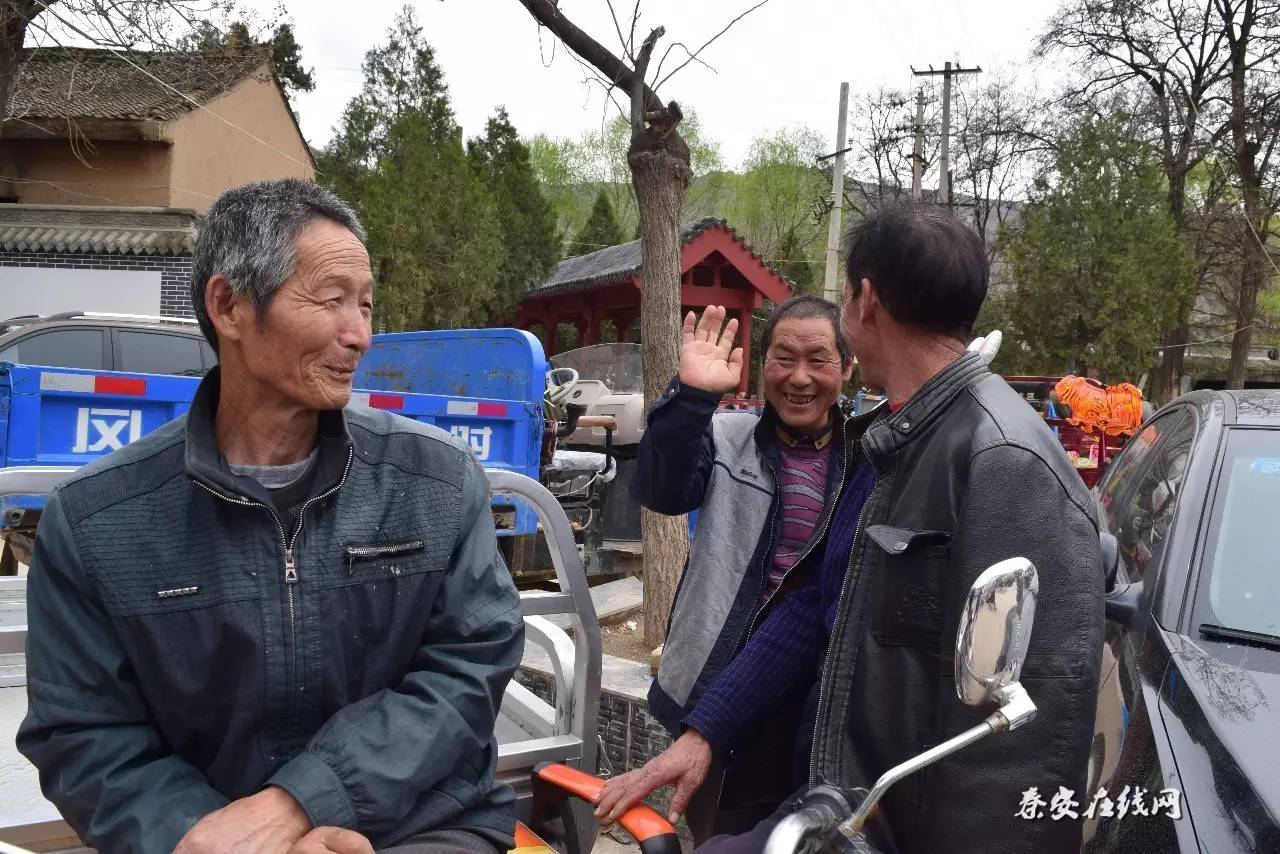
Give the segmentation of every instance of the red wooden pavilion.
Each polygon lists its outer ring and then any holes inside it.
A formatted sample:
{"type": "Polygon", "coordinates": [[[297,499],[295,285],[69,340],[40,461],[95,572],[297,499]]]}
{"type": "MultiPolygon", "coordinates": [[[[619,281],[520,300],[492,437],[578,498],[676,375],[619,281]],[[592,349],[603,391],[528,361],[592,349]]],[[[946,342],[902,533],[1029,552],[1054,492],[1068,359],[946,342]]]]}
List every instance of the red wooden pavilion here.
{"type": "MultiPolygon", "coordinates": [[[[600,328],[604,320],[614,323],[618,340],[627,341],[639,320],[642,282],[640,241],[634,241],[561,261],[544,284],[529,291],[520,302],[515,325],[528,331],[539,329],[548,356],[555,354],[555,329],[562,323],[577,327],[581,347],[601,343],[600,328]]],[[[750,349],[752,313],[767,300],[778,303],[792,296],[792,285],[750,249],[723,219],[707,218],[681,226],[682,312],[723,304],[730,316],[739,318],[739,340],[744,348],[744,364],[751,365],[750,349]]],[[[746,394],[750,370],[744,372],[739,392],[746,394]]]]}

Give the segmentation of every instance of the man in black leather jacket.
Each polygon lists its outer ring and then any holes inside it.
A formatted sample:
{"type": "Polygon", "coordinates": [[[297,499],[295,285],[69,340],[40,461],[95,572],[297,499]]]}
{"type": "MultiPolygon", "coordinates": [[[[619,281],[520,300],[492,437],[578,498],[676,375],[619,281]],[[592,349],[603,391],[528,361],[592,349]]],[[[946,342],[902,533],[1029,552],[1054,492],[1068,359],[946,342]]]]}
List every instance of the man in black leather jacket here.
{"type": "MultiPolygon", "coordinates": [[[[1035,720],[1014,732],[984,740],[895,785],[882,802],[878,827],[884,849],[909,854],[1024,852],[1074,854],[1080,847],[1081,827],[1077,820],[1019,819],[1022,793],[1034,786],[1046,802],[1065,788],[1079,804],[1088,800],[1085,790],[1103,631],[1103,584],[1097,527],[1088,493],[1048,428],[1022,398],[964,347],[987,290],[989,268],[978,234],[943,215],[905,206],[882,209],[855,229],[849,242],[842,323],[866,385],[884,390],[890,404],[847,432],[849,465],[871,467],[875,484],[857,506],[837,507],[825,549],[816,549],[807,569],[830,621],[809,781],[868,786],[887,769],[980,722],[990,709],[965,706],[957,699],[952,676],[954,641],[967,589],[993,563],[1016,556],[1028,557],[1039,569],[1040,596],[1022,682],[1039,709],[1035,720]]],[[[759,851],[777,815],[744,837],[717,837],[698,850],[710,853],[759,851]]]]}

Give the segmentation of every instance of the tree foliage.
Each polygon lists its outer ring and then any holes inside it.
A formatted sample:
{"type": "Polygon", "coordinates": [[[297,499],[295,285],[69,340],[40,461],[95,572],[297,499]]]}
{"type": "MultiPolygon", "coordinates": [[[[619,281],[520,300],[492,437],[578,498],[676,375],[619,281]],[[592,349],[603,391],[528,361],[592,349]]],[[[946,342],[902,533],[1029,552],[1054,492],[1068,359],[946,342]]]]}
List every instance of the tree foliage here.
{"type": "Polygon", "coordinates": [[[500,107],[494,116],[488,120],[484,136],[471,141],[468,146],[468,157],[472,168],[494,197],[502,235],[503,249],[495,296],[490,307],[491,316],[504,322],[513,315],[522,294],[529,288],[542,282],[560,257],[560,245],[553,212],[538,184],[530,159],[529,149],[521,140],[505,109],[500,107]]]}
{"type": "MultiPolygon", "coordinates": [[[[554,138],[543,135],[535,136],[529,143],[531,158],[541,186],[556,213],[558,230],[566,242],[581,229],[591,214],[597,195],[602,191],[606,193],[622,234],[638,234],[639,219],[627,157],[631,131],[627,117],[619,115],[596,130],[586,132],[577,138],[554,138]]],[[[695,204],[702,177],[712,174],[722,168],[718,144],[708,137],[696,113],[690,109],[680,124],[681,137],[688,143],[695,182],[690,192],[691,204],[695,204]]],[[[567,247],[567,254],[578,254],[574,247],[567,247]]]]}
{"type": "Polygon", "coordinates": [[[296,40],[291,23],[283,22],[275,30],[271,39],[273,63],[278,76],[290,94],[299,91],[312,92],[315,87],[312,70],[303,66],[301,58],[301,49],[296,40]]]}
{"type": "Polygon", "coordinates": [[[1136,381],[1150,368],[1162,331],[1168,329],[1194,293],[1194,263],[1169,213],[1164,177],[1155,153],[1135,139],[1128,116],[1118,115],[1099,120],[1086,120],[1059,147],[1052,174],[1037,181],[1019,226],[1004,230],[1001,248],[1008,262],[1009,287],[992,297],[992,307],[982,321],[1004,323],[1010,339],[1003,350],[1001,367],[1050,373],[1096,367],[1105,381],[1136,381]],[[1006,318],[991,317],[1002,308],[1006,318]]]}
{"type": "Polygon", "coordinates": [[[501,301],[497,296],[503,253],[503,233],[494,196],[469,163],[449,101],[444,76],[409,6],[396,17],[385,43],[367,52],[363,65],[365,82],[361,93],[348,104],[331,143],[317,160],[322,181],[356,206],[369,233],[369,248],[377,279],[375,320],[387,329],[446,328],[482,324],[501,301]]]}
{"type": "Polygon", "coordinates": [[[251,30],[250,25],[243,20],[235,20],[224,27],[214,20],[205,19],[195,23],[181,44],[182,49],[198,51],[224,51],[231,54],[241,53],[256,48],[259,43],[270,43],[271,57],[277,76],[286,92],[290,96],[299,91],[313,92],[315,85],[311,71],[302,64],[300,45],[296,41],[292,25],[287,21],[279,23],[271,33],[269,40],[265,38],[269,28],[264,28],[256,36],[251,30]]]}
{"type": "Polygon", "coordinates": [[[597,195],[591,214],[568,247],[569,256],[584,254],[623,243],[625,239],[616,218],[607,192],[602,188],[597,195]]]}

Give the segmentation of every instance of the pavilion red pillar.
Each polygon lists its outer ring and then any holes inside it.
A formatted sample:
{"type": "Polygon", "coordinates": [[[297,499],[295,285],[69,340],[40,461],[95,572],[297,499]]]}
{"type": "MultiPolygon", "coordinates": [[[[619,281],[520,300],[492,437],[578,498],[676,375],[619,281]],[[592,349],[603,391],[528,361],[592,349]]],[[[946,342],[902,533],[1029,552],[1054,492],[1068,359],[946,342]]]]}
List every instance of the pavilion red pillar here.
{"type": "Polygon", "coordinates": [[[621,312],[614,316],[614,321],[617,331],[618,342],[626,342],[636,319],[635,313],[623,313],[621,312]]]}
{"type": "Polygon", "coordinates": [[[544,337],[544,349],[546,357],[550,358],[556,355],[556,335],[557,319],[554,315],[546,314],[543,319],[544,337]]]}
{"type": "Polygon", "coordinates": [[[743,350],[743,367],[738,389],[739,395],[744,396],[748,393],[752,362],[751,346],[752,334],[752,311],[750,307],[745,307],[739,311],[739,326],[738,339],[741,343],[743,350]]]}
{"type": "Polygon", "coordinates": [[[585,333],[581,333],[582,328],[580,325],[580,346],[593,346],[600,343],[600,328],[601,320],[599,311],[595,304],[589,303],[586,309],[586,328],[585,333]]]}

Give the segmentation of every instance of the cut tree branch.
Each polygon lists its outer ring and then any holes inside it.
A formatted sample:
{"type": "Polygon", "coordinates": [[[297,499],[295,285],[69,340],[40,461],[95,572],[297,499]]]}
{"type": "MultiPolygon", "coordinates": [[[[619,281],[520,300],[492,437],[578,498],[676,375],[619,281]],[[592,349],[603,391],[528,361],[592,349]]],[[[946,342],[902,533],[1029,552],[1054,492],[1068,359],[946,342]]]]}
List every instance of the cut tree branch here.
{"type": "Polygon", "coordinates": [[[696,51],[692,52],[687,60],[673,70],[665,77],[654,84],[654,91],[662,87],[668,80],[692,62],[708,47],[722,36],[738,22],[770,1],[768,0],[760,0],[756,4],[747,9],[733,19],[721,30],[709,39],[696,51]]]}
{"type": "Polygon", "coordinates": [[[644,81],[650,61],[658,39],[666,32],[662,26],[654,29],[644,41],[635,60],[635,71],[630,92],[631,96],[631,125],[634,131],[644,127],[645,112],[651,112],[645,109],[642,98],[645,87],[644,81]]]}
{"type": "Polygon", "coordinates": [[[643,76],[639,76],[637,90],[637,76],[625,63],[563,15],[557,7],[555,0],[519,0],[539,24],[546,27],[576,54],[596,68],[614,85],[630,93],[638,92],[643,99],[643,106],[646,111],[662,111],[663,104],[654,91],[644,83],[643,76]]]}

